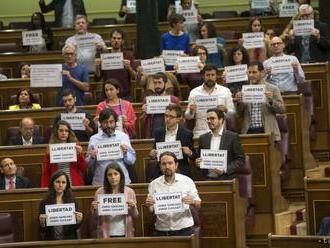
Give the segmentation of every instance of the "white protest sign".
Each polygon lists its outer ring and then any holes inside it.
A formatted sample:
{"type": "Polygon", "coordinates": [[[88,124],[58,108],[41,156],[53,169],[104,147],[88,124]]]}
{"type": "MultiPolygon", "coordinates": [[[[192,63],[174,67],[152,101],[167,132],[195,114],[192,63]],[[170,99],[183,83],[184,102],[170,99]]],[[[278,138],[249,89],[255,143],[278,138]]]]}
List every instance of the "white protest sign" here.
{"type": "Polygon", "coordinates": [[[84,113],[61,113],[61,120],[67,121],[70,125],[72,130],[82,130],[82,131],[86,130],[85,126],[83,125],[83,121],[86,117],[86,114],[84,113]]]}
{"type": "Polygon", "coordinates": [[[95,57],[96,51],[96,40],[93,34],[90,34],[88,33],[84,35],[76,35],[75,38],[77,44],[77,48],[78,50],[77,55],[78,59],[86,59],[90,60],[90,59],[95,57]],[[80,52],[78,51],[81,50],[80,52]]]}
{"type": "Polygon", "coordinates": [[[280,4],[280,9],[279,16],[282,17],[291,17],[295,16],[298,12],[299,4],[297,3],[283,3],[285,4],[280,4]]]}
{"type": "Polygon", "coordinates": [[[294,22],[293,20],[293,25],[294,35],[297,36],[306,36],[311,35],[312,31],[314,28],[314,20],[295,20],[294,22]]]}
{"type": "Polygon", "coordinates": [[[97,160],[101,161],[104,160],[114,160],[123,158],[123,155],[121,147],[120,148],[121,142],[119,141],[114,141],[110,142],[104,142],[96,144],[97,154],[97,160]]]}
{"type": "Polygon", "coordinates": [[[281,56],[277,57],[271,57],[271,74],[289,73],[293,73],[293,69],[291,59],[288,57],[281,56]]]}
{"type": "Polygon", "coordinates": [[[22,32],[22,36],[23,46],[29,46],[38,45],[42,45],[44,42],[42,35],[42,30],[33,30],[31,31],[24,31],[22,32]]]}
{"type": "Polygon", "coordinates": [[[77,154],[76,147],[76,143],[61,143],[59,144],[49,144],[50,158],[50,163],[57,163],[72,162],[76,162],[77,160],[77,154]]]}
{"type": "Polygon", "coordinates": [[[166,65],[175,65],[177,61],[177,58],[183,55],[184,53],[184,51],[180,50],[163,50],[162,53],[164,60],[166,65]]]}
{"type": "Polygon", "coordinates": [[[223,169],[225,172],[227,169],[227,150],[217,150],[201,149],[200,157],[201,159],[200,168],[203,169],[223,169]]]}
{"type": "Polygon", "coordinates": [[[98,195],[98,203],[99,201],[98,208],[98,215],[103,216],[112,215],[110,216],[121,215],[126,215],[128,212],[128,208],[125,194],[102,194],[98,195]]]}
{"type": "Polygon", "coordinates": [[[269,0],[251,0],[251,9],[263,9],[270,8],[270,4],[269,0]]]}
{"type": "Polygon", "coordinates": [[[136,0],[127,0],[126,4],[127,8],[127,13],[134,14],[136,13],[136,0]]]}
{"type": "Polygon", "coordinates": [[[185,19],[185,24],[197,24],[198,22],[198,11],[194,8],[189,9],[191,10],[182,10],[181,14],[182,14],[185,19]]]}
{"type": "Polygon", "coordinates": [[[31,65],[30,80],[30,86],[33,87],[62,87],[62,65],[60,64],[40,64],[36,65],[31,65]]]}
{"type": "Polygon", "coordinates": [[[101,66],[102,70],[109,70],[122,69],[124,68],[124,64],[123,59],[124,61],[123,53],[121,52],[117,53],[107,53],[101,54],[101,66]]]}
{"type": "Polygon", "coordinates": [[[197,45],[201,45],[205,47],[207,50],[209,55],[210,54],[214,54],[218,52],[217,39],[215,38],[209,38],[207,39],[197,39],[196,42],[197,45]]]}
{"type": "Polygon", "coordinates": [[[200,69],[198,65],[200,61],[199,56],[188,56],[186,57],[178,57],[177,59],[178,69],[178,73],[199,73],[200,71],[200,69]]]}
{"type": "Polygon", "coordinates": [[[169,96],[147,96],[146,98],[147,110],[147,114],[161,114],[165,113],[165,110],[168,105],[170,105],[171,101],[171,97],[169,96]]]}
{"type": "Polygon", "coordinates": [[[247,67],[246,63],[241,65],[227,66],[225,68],[226,83],[230,83],[246,81],[248,80],[247,67]]]}
{"type": "Polygon", "coordinates": [[[225,99],[216,95],[212,96],[209,96],[197,95],[194,100],[194,102],[197,106],[197,113],[205,113],[206,115],[206,111],[209,109],[217,107],[219,105],[225,105],[225,99]]]}
{"type": "Polygon", "coordinates": [[[153,58],[151,59],[141,60],[141,64],[143,71],[146,75],[151,75],[155,74],[159,72],[165,72],[164,58],[153,58]]]}
{"type": "Polygon", "coordinates": [[[154,206],[155,214],[164,214],[178,212],[182,212],[184,211],[182,199],[182,193],[180,192],[176,192],[171,193],[155,194],[153,196],[155,202],[154,206]]]}
{"type": "Polygon", "coordinates": [[[73,203],[65,203],[67,204],[62,204],[46,205],[45,208],[45,213],[47,216],[46,222],[46,226],[54,226],[71,225],[76,224],[75,208],[75,204],[73,203]]]}
{"type": "Polygon", "coordinates": [[[266,102],[265,89],[265,85],[243,85],[242,88],[242,92],[243,102],[246,103],[264,103],[266,102]]]}
{"type": "Polygon", "coordinates": [[[159,160],[160,154],[161,154],[166,151],[168,151],[172,152],[176,155],[177,159],[183,159],[182,147],[181,146],[181,141],[173,141],[171,142],[157,142],[156,145],[157,156],[157,160],[159,160]]]}
{"type": "Polygon", "coordinates": [[[250,33],[243,33],[243,44],[244,48],[249,49],[258,48],[262,48],[265,46],[264,37],[264,33],[262,32],[252,32],[250,33]]]}

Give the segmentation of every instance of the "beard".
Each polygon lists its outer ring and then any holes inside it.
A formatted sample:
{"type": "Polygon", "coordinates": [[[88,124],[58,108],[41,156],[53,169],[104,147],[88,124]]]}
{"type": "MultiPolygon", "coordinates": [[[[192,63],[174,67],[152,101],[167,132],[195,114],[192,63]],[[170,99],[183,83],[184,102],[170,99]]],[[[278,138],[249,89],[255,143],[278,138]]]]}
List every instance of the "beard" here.
{"type": "Polygon", "coordinates": [[[102,130],[108,137],[112,137],[114,133],[115,130],[111,128],[107,127],[108,128],[103,128],[102,130]]]}
{"type": "Polygon", "coordinates": [[[164,90],[165,92],[165,87],[163,88],[156,88],[154,89],[156,94],[159,95],[163,94],[164,90]]]}
{"type": "Polygon", "coordinates": [[[205,86],[207,86],[209,88],[213,88],[215,86],[216,82],[211,80],[208,80],[204,82],[205,86]]]}

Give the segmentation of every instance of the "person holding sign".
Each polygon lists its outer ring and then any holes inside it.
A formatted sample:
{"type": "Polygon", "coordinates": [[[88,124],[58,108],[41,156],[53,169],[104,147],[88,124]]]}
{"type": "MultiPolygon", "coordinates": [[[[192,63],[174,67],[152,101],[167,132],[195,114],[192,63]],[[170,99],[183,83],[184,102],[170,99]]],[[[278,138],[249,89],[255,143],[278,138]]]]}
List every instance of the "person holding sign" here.
{"type": "MultiPolygon", "coordinates": [[[[76,153],[76,161],[51,163],[52,157],[52,148],[48,148],[43,160],[43,167],[41,181],[41,187],[46,187],[48,184],[51,176],[56,170],[61,170],[67,173],[70,183],[74,186],[79,186],[84,185],[84,176],[87,172],[87,164],[85,160],[84,153],[82,147],[77,143],[74,148],[77,151],[73,151],[76,153]]],[[[61,120],[59,120],[54,126],[49,142],[49,144],[57,144],[74,143],[78,142],[78,141],[68,122],[61,120]]],[[[66,152],[64,147],[56,149],[61,149],[62,153],[66,152]]],[[[65,149],[72,149],[72,147],[68,147],[65,149]]]]}
{"type": "Polygon", "coordinates": [[[92,209],[94,214],[98,215],[97,227],[98,237],[104,238],[115,237],[134,237],[134,220],[139,216],[136,198],[134,190],[126,186],[125,185],[125,176],[119,164],[113,162],[108,165],[105,170],[103,187],[98,188],[95,194],[94,200],[92,203],[92,209]],[[126,199],[123,203],[122,199],[126,199]],[[102,210],[102,214],[98,210],[102,210]],[[127,212],[124,214],[121,212],[127,212]]]}
{"type": "MultiPolygon", "coordinates": [[[[211,131],[199,137],[199,155],[201,156],[202,149],[207,149],[206,151],[210,150],[215,152],[214,154],[208,154],[213,161],[214,157],[210,156],[212,155],[217,156],[218,160],[215,167],[211,167],[210,169],[203,169],[204,179],[207,180],[232,180],[235,176],[235,172],[243,165],[245,160],[242,146],[240,142],[239,135],[231,131],[224,129],[225,116],[224,113],[217,108],[212,108],[207,111],[207,121],[209,128],[211,131]],[[214,151],[220,151],[226,151],[226,160],[221,160],[220,154],[214,151]]],[[[203,162],[203,159],[199,158],[196,160],[196,164],[199,168],[203,162]]]]}
{"type": "Polygon", "coordinates": [[[277,14],[277,11],[276,0],[250,0],[250,16],[264,16],[273,15],[273,16],[277,14]]]}
{"type": "MultiPolygon", "coordinates": [[[[189,163],[189,160],[194,160],[197,154],[193,146],[193,134],[191,131],[180,124],[182,116],[182,111],[179,105],[170,105],[166,107],[164,116],[165,120],[165,126],[158,126],[155,130],[154,135],[155,139],[155,143],[154,148],[156,148],[156,144],[160,142],[165,142],[180,141],[181,144],[180,149],[182,149],[183,157],[182,159],[178,159],[178,172],[191,178],[192,176],[192,169],[189,163]]],[[[151,177],[149,180],[152,180],[161,175],[158,165],[153,167],[149,166],[148,170],[154,169],[154,171],[150,173],[151,177]]],[[[154,160],[156,160],[157,156],[157,150],[153,148],[150,152],[150,157],[154,160]]],[[[152,161],[153,165],[157,161],[152,161]]]]}
{"type": "Polygon", "coordinates": [[[90,89],[88,72],[84,66],[76,62],[76,50],[75,46],[65,45],[62,50],[62,54],[65,62],[62,67],[63,67],[63,72],[62,70],[63,78],[62,77],[63,86],[57,91],[57,97],[56,101],[58,106],[63,106],[62,98],[63,96],[63,91],[66,89],[70,89],[75,92],[76,95],[77,105],[80,106],[84,105],[84,92],[86,92],[90,89]]]}
{"type": "Polygon", "coordinates": [[[292,30],[289,35],[289,40],[287,44],[287,53],[291,54],[294,53],[297,57],[300,63],[307,63],[324,62],[329,60],[330,44],[330,36],[328,26],[327,24],[318,20],[315,20],[314,16],[314,12],[313,7],[307,4],[304,4],[299,6],[299,14],[300,20],[314,20],[314,27],[310,35],[300,36],[296,36],[292,30]]]}
{"type": "Polygon", "coordinates": [[[23,88],[21,89],[19,89],[17,94],[16,97],[15,104],[9,106],[9,110],[32,109],[41,109],[41,107],[39,103],[37,103],[34,97],[33,93],[31,89],[27,89],[23,88]]]}
{"type": "Polygon", "coordinates": [[[131,145],[128,135],[116,129],[116,124],[118,120],[118,116],[113,109],[105,108],[99,113],[99,121],[101,130],[96,134],[91,137],[88,146],[88,154],[86,158],[90,171],[94,173],[92,185],[100,185],[103,183],[104,173],[105,169],[110,162],[116,161],[120,166],[125,176],[125,183],[129,185],[134,178],[133,177],[134,170],[133,166],[136,160],[136,154],[131,145]]]}
{"type": "Polygon", "coordinates": [[[60,120],[65,120],[71,122],[71,127],[77,138],[81,142],[88,142],[91,135],[97,132],[97,126],[96,126],[92,116],[90,113],[76,106],[76,97],[75,92],[69,89],[63,90],[63,96],[62,98],[65,109],[64,113],[60,113],[54,118],[53,127],[60,120]]]}
{"type": "Polygon", "coordinates": [[[270,43],[271,48],[272,56],[263,63],[263,65],[266,70],[267,75],[269,80],[279,88],[281,92],[292,92],[296,93],[297,89],[297,83],[302,82],[305,78],[304,72],[296,56],[284,54],[284,49],[285,45],[280,37],[274,36],[270,43]]]}
{"type": "MultiPolygon", "coordinates": [[[[154,132],[157,127],[163,127],[164,125],[164,116],[165,108],[161,109],[164,111],[161,113],[149,113],[147,112],[148,108],[147,97],[143,98],[143,103],[142,107],[144,122],[145,126],[144,131],[144,138],[149,138],[154,137],[154,132]]],[[[174,104],[180,106],[180,102],[178,97],[172,95],[168,95],[166,91],[166,83],[168,82],[168,78],[165,73],[160,72],[150,76],[151,77],[153,81],[154,91],[153,98],[151,99],[157,106],[157,97],[159,97],[159,99],[163,99],[165,96],[169,97],[170,103],[170,104],[174,104]]],[[[151,105],[151,100],[150,102],[151,105]]]]}
{"type": "Polygon", "coordinates": [[[194,223],[190,208],[194,208],[199,209],[201,205],[201,200],[199,197],[198,192],[194,183],[189,177],[176,173],[178,166],[178,160],[175,154],[171,152],[163,152],[160,156],[160,168],[163,174],[163,175],[157,178],[150,183],[148,189],[148,195],[146,199],[145,206],[148,207],[151,212],[155,212],[156,216],[156,220],[155,227],[156,231],[155,236],[190,236],[193,232],[192,228],[194,223]]]}
{"type": "Polygon", "coordinates": [[[217,68],[213,65],[206,65],[202,71],[204,81],[203,85],[197,87],[192,90],[189,95],[188,101],[189,101],[185,114],[185,119],[190,120],[195,119],[195,126],[193,131],[195,139],[202,134],[208,132],[208,127],[206,119],[206,114],[205,108],[211,108],[210,104],[218,107],[222,111],[226,113],[235,113],[235,107],[232,99],[232,95],[229,89],[216,83],[217,75],[217,68]],[[202,104],[206,102],[208,104],[202,104]]]}
{"type": "Polygon", "coordinates": [[[59,170],[51,175],[48,187],[48,192],[44,198],[40,203],[39,212],[39,220],[44,241],[45,240],[58,240],[77,239],[77,231],[83,218],[83,213],[78,211],[78,205],[76,200],[72,192],[70,183],[69,178],[65,172],[59,170]],[[54,216],[52,221],[56,220],[56,222],[51,225],[52,226],[48,225],[50,220],[50,215],[54,216]],[[68,221],[69,218],[71,222],[76,224],[64,225],[60,222],[68,221]],[[52,212],[48,213],[46,212],[47,206],[54,207],[52,212]],[[68,208],[63,204],[68,204],[72,203],[73,207],[68,208]],[[70,213],[70,208],[74,208],[76,210],[70,213]],[[53,212],[56,209],[56,218],[53,212]],[[58,208],[55,208],[57,204],[58,208]]]}
{"type": "Polygon", "coordinates": [[[136,133],[135,128],[136,116],[131,102],[122,99],[117,96],[120,94],[120,86],[119,82],[115,79],[110,79],[105,81],[103,85],[103,94],[106,99],[98,104],[95,115],[95,122],[98,122],[99,115],[102,110],[106,108],[113,109],[116,113],[118,117],[118,121],[116,125],[117,129],[124,132],[131,138],[136,138],[136,133]]]}
{"type": "Polygon", "coordinates": [[[249,81],[251,85],[264,85],[265,89],[266,102],[251,102],[247,103],[243,101],[244,92],[239,92],[236,94],[237,102],[237,114],[239,117],[243,117],[243,124],[241,132],[244,134],[248,133],[271,133],[275,142],[281,140],[280,132],[276,118],[276,114],[283,114],[285,111],[284,103],[280,92],[278,87],[269,83],[265,82],[263,78],[264,68],[260,62],[256,61],[254,62],[250,62],[248,66],[249,81]]]}

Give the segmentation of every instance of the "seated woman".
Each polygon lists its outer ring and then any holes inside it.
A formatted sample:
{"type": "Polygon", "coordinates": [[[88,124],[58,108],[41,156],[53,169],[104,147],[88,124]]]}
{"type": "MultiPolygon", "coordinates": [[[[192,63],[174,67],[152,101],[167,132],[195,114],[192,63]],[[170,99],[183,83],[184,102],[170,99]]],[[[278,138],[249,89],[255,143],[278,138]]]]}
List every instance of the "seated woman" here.
{"type": "Polygon", "coordinates": [[[20,78],[25,79],[29,79],[30,77],[30,64],[24,62],[19,65],[20,78]]]}
{"type": "Polygon", "coordinates": [[[76,231],[78,229],[83,217],[82,213],[78,211],[78,206],[77,202],[74,197],[72,192],[70,182],[68,176],[64,171],[58,170],[51,177],[48,188],[48,191],[44,199],[40,202],[39,213],[39,219],[42,233],[45,240],[55,240],[78,239],[76,231]],[[62,204],[66,203],[74,203],[76,212],[75,211],[76,220],[77,224],[72,225],[52,226],[47,226],[46,223],[47,215],[45,209],[47,205],[62,204]]]}
{"type": "Polygon", "coordinates": [[[134,190],[126,186],[125,185],[125,177],[120,167],[117,163],[113,162],[106,167],[104,177],[104,185],[97,190],[95,194],[94,200],[92,203],[92,209],[95,215],[97,214],[98,204],[98,196],[102,194],[125,194],[126,198],[126,202],[128,206],[128,211],[127,215],[103,216],[98,216],[99,220],[97,221],[98,225],[98,235],[100,238],[117,237],[134,237],[134,226],[133,219],[137,218],[139,213],[137,207],[136,202],[136,198],[134,190]]]}
{"type": "Polygon", "coordinates": [[[14,105],[9,106],[9,110],[32,109],[41,109],[41,108],[40,104],[36,103],[32,91],[29,89],[24,89],[24,88],[19,90],[16,96],[16,100],[14,105]]]}
{"type": "MultiPolygon", "coordinates": [[[[78,144],[76,144],[77,156],[77,162],[66,162],[54,164],[50,163],[50,155],[48,150],[44,156],[41,182],[41,187],[46,187],[49,183],[50,178],[53,173],[58,170],[65,171],[68,175],[69,181],[71,185],[75,186],[79,186],[84,185],[84,181],[83,177],[87,172],[87,165],[82,147],[78,144]]],[[[49,144],[70,143],[74,143],[79,142],[75,135],[71,128],[69,123],[63,120],[59,120],[54,126],[49,142],[49,144]]]]}
{"type": "Polygon", "coordinates": [[[105,81],[103,85],[103,94],[106,99],[98,104],[95,115],[95,121],[98,122],[99,113],[104,109],[107,108],[113,109],[118,115],[118,121],[116,126],[118,130],[122,131],[129,135],[130,138],[134,138],[136,134],[135,129],[136,116],[132,105],[130,102],[119,98],[120,90],[120,86],[119,82],[115,79],[110,79],[105,81]]]}

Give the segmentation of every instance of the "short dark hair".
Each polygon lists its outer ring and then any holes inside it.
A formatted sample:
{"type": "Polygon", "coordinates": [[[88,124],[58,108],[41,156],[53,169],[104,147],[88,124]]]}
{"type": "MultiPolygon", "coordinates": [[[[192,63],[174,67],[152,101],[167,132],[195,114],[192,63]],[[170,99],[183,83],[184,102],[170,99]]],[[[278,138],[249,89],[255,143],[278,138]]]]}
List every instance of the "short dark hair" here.
{"type": "Polygon", "coordinates": [[[217,67],[215,65],[211,64],[206,64],[203,68],[201,72],[203,74],[205,74],[206,71],[210,71],[213,70],[217,71],[217,67]]]}
{"type": "Polygon", "coordinates": [[[164,151],[166,152],[161,153],[159,159],[160,162],[163,156],[170,156],[174,158],[174,162],[177,163],[178,161],[177,157],[176,156],[173,152],[168,151],[164,151]]]}
{"type": "Polygon", "coordinates": [[[191,54],[193,56],[198,56],[198,50],[201,49],[205,51],[207,58],[208,56],[208,52],[206,47],[202,45],[197,45],[192,49],[191,54]]]}
{"type": "Polygon", "coordinates": [[[264,68],[263,64],[259,61],[251,61],[248,65],[248,67],[255,66],[257,66],[259,71],[262,72],[260,71],[264,71],[264,68]]]}
{"type": "Polygon", "coordinates": [[[72,90],[68,88],[64,90],[62,94],[62,97],[72,95],[74,97],[76,97],[76,93],[72,90]]]}
{"type": "Polygon", "coordinates": [[[180,14],[173,14],[169,17],[169,21],[168,19],[170,27],[174,27],[174,25],[180,22],[184,22],[185,20],[184,16],[180,14]]]}
{"type": "Polygon", "coordinates": [[[99,115],[99,122],[101,123],[105,120],[109,119],[112,115],[114,118],[116,123],[118,119],[118,117],[117,113],[113,110],[108,108],[106,108],[102,110],[99,115]]]}
{"type": "Polygon", "coordinates": [[[168,80],[167,75],[165,73],[161,72],[157,72],[156,74],[152,75],[152,78],[155,79],[162,79],[165,84],[168,80]]]}
{"type": "Polygon", "coordinates": [[[238,52],[236,51],[241,51],[243,56],[242,61],[241,63],[244,64],[248,64],[249,62],[249,56],[247,51],[243,46],[239,45],[235,45],[230,51],[228,55],[228,65],[235,65],[235,63],[233,59],[234,53],[238,52]]]}
{"type": "Polygon", "coordinates": [[[167,106],[166,109],[167,110],[171,111],[175,111],[176,112],[176,116],[178,117],[182,117],[182,112],[181,107],[176,104],[171,104],[167,106]]]}
{"type": "Polygon", "coordinates": [[[210,109],[209,110],[208,108],[207,113],[211,112],[215,112],[219,119],[225,119],[225,115],[224,112],[217,108],[212,108],[210,109]]]}
{"type": "Polygon", "coordinates": [[[110,35],[111,39],[114,33],[119,33],[121,36],[122,40],[124,40],[124,31],[122,29],[118,28],[113,28],[115,29],[112,29],[110,33],[110,35]]]}

